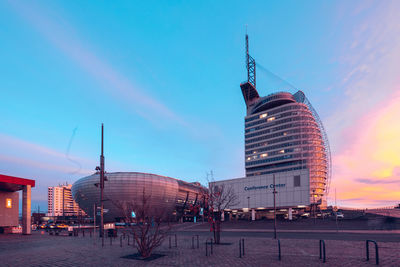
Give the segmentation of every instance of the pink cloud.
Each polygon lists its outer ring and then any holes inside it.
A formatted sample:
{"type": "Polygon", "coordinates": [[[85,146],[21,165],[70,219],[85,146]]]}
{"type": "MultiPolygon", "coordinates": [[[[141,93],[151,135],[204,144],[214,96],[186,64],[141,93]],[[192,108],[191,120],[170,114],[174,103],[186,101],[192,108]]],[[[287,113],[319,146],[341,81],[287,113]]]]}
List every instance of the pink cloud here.
{"type": "Polygon", "coordinates": [[[400,115],[400,90],[397,90],[395,93],[387,97],[384,102],[377,106],[372,110],[361,117],[357,123],[343,131],[341,136],[343,144],[342,150],[333,155],[334,173],[334,177],[332,181],[332,188],[338,188],[338,197],[346,206],[382,206],[382,202],[388,205],[395,205],[400,199],[400,177],[399,173],[400,167],[400,125],[399,121],[400,115]]]}

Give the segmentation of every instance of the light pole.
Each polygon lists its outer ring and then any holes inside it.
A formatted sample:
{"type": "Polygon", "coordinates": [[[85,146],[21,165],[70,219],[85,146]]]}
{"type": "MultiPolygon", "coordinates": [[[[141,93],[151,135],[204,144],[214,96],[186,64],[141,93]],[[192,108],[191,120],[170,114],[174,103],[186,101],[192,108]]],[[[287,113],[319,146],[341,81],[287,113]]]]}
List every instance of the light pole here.
{"type": "Polygon", "coordinates": [[[313,210],[314,224],[316,224],[316,210],[315,195],[315,189],[313,189],[313,210]]]}
{"type": "Polygon", "coordinates": [[[274,203],[274,239],[277,239],[276,226],[276,192],[277,194],[276,189],[275,178],[275,174],[273,174],[273,187],[274,203]]]}
{"type": "Polygon", "coordinates": [[[248,207],[249,217],[249,221],[251,221],[250,212],[249,206],[249,202],[250,196],[247,197],[248,203],[248,207]]]}
{"type": "Polygon", "coordinates": [[[100,238],[101,236],[103,240],[104,238],[104,210],[103,197],[104,191],[104,164],[103,143],[104,131],[104,127],[102,123],[101,132],[101,146],[100,165],[100,206],[101,210],[100,227],[100,238]]]}

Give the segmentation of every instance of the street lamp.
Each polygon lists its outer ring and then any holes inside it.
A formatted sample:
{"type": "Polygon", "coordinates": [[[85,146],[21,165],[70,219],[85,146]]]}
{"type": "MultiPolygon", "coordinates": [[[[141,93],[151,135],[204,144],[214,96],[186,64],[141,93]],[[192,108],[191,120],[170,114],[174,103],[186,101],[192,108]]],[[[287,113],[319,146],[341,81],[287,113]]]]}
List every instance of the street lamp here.
{"type": "Polygon", "coordinates": [[[276,190],[275,175],[274,173],[273,176],[273,192],[274,200],[273,198],[274,202],[274,239],[277,239],[276,226],[276,192],[277,194],[276,190]]]}
{"type": "Polygon", "coordinates": [[[248,203],[248,207],[249,217],[249,221],[251,221],[250,212],[249,206],[249,202],[250,196],[247,197],[248,203]]]}
{"type": "Polygon", "coordinates": [[[315,195],[315,189],[313,189],[313,212],[314,220],[314,224],[316,224],[316,210],[315,195]]]}

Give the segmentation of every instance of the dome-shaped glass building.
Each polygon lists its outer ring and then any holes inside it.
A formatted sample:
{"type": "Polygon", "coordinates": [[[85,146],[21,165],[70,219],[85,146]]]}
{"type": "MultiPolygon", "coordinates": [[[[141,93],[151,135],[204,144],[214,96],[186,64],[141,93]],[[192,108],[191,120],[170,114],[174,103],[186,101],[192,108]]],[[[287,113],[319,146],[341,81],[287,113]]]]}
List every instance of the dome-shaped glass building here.
{"type": "MultiPolygon", "coordinates": [[[[105,174],[107,179],[104,188],[104,209],[108,211],[103,215],[106,222],[116,221],[124,217],[123,211],[115,204],[121,202],[140,202],[144,194],[148,197],[149,206],[161,208],[167,212],[176,214],[177,218],[181,217],[184,210],[190,206],[200,204],[203,200],[202,198],[205,188],[198,183],[190,183],[180,180],[172,178],[148,173],[132,172],[114,172],[105,174]]],[[[98,187],[100,175],[97,173],[80,179],[74,183],[71,190],[74,199],[78,204],[89,216],[93,216],[94,206],[100,206],[100,188],[98,187]]]]}

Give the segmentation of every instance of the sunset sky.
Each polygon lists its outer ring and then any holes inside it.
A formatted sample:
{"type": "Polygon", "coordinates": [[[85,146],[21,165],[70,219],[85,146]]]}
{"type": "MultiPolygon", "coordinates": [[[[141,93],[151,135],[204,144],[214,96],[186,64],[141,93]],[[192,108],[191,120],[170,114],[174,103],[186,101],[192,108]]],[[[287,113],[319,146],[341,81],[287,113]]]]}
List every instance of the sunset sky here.
{"type": "Polygon", "coordinates": [[[246,25],[250,40],[250,52],[260,66],[257,70],[257,88],[261,95],[286,90],[293,93],[302,89],[319,114],[325,126],[332,150],[333,170],[329,203],[334,203],[336,189],[337,205],[348,207],[382,207],[400,203],[400,16],[400,1],[239,1],[10,1],[0,1],[0,174],[36,179],[37,185],[32,192],[32,208],[47,209],[47,187],[77,180],[93,172],[98,163],[100,148],[100,125],[105,124],[106,171],[131,171],[148,172],[206,184],[206,173],[212,169],[216,180],[244,177],[244,125],[245,107],[239,84],[246,79],[244,41],[246,25]]]}

